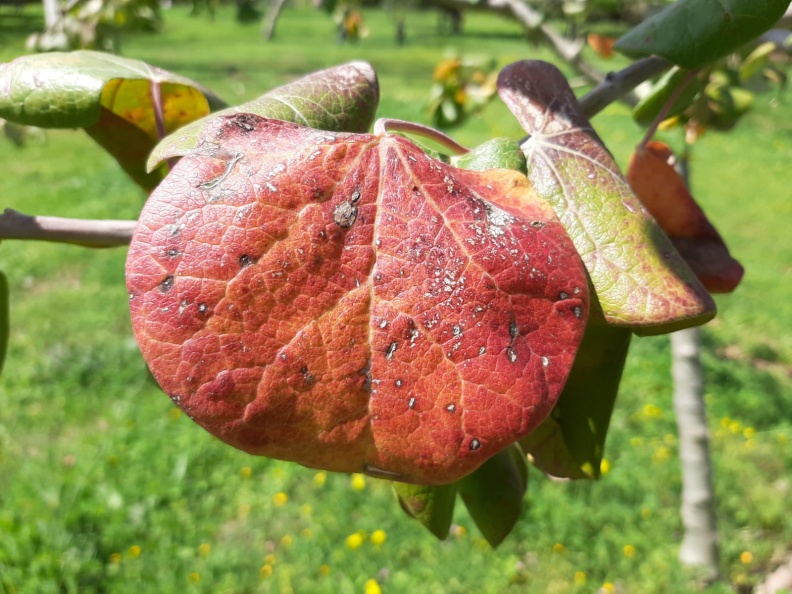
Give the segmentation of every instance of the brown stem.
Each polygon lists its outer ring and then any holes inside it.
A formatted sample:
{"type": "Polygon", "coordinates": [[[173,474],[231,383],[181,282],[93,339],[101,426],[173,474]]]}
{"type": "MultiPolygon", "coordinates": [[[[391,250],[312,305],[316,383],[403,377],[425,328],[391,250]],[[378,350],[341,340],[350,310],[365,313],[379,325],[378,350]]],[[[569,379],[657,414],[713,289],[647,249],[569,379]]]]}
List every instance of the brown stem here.
{"type": "Polygon", "coordinates": [[[91,220],[27,215],[11,209],[6,209],[0,216],[0,240],[8,239],[39,240],[80,245],[86,247],[98,248],[120,246],[129,244],[137,222],[129,220],[91,220]]]}
{"type": "Polygon", "coordinates": [[[469,153],[471,150],[461,145],[445,134],[433,128],[423,125],[411,122],[395,119],[383,118],[377,120],[374,125],[373,131],[375,135],[381,136],[389,132],[400,132],[412,134],[434,141],[448,149],[454,154],[460,155],[469,153]]]}
{"type": "Polygon", "coordinates": [[[161,86],[159,82],[155,80],[151,80],[150,84],[152,101],[158,137],[161,141],[167,134],[165,126],[161,90],[161,86]]]}

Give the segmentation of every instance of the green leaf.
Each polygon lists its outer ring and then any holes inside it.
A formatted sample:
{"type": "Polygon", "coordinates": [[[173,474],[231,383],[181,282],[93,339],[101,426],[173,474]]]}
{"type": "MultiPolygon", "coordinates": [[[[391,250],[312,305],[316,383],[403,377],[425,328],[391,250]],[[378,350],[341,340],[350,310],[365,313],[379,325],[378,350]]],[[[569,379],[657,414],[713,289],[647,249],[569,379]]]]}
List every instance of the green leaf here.
{"type": "Polygon", "coordinates": [[[0,375],[2,372],[6,356],[10,330],[10,300],[8,282],[6,277],[2,271],[0,271],[0,375]]]}
{"type": "Polygon", "coordinates": [[[526,158],[517,142],[503,138],[494,138],[480,145],[466,154],[451,158],[451,163],[457,167],[477,171],[484,171],[488,169],[499,168],[511,169],[526,174],[526,158]]]}
{"type": "Polygon", "coordinates": [[[13,122],[46,128],[85,128],[91,137],[112,154],[136,183],[148,191],[153,189],[164,174],[164,170],[152,175],[145,172],[145,159],[163,134],[168,134],[224,105],[214,94],[189,79],[149,65],[140,61],[94,51],[77,51],[28,55],[0,65],[0,116],[13,122]],[[161,98],[162,111],[159,131],[155,109],[155,94],[161,98]]]}
{"type": "Polygon", "coordinates": [[[250,102],[224,110],[186,126],[163,140],[154,150],[148,161],[148,169],[151,170],[167,158],[184,156],[196,148],[201,135],[216,117],[239,113],[248,113],[330,131],[366,132],[373,121],[379,98],[378,81],[374,70],[369,63],[357,61],[316,72],[277,88],[250,102]]]}
{"type": "Polygon", "coordinates": [[[732,52],[771,28],[781,17],[789,5],[789,0],[679,0],[662,11],[642,22],[619,39],[614,48],[629,57],[637,58],[652,55],[658,55],[684,68],[693,69],[707,65],[732,52]]]}
{"type": "Polygon", "coordinates": [[[423,486],[394,482],[393,487],[399,498],[400,505],[404,511],[419,521],[435,536],[441,540],[445,539],[448,535],[454,511],[457,488],[457,483],[438,486],[423,486]]]}
{"type": "Polygon", "coordinates": [[[550,416],[534,431],[521,440],[520,444],[526,452],[530,454],[534,465],[551,476],[569,478],[599,478],[605,440],[632,334],[628,329],[589,323],[567,382],[559,400],[550,416]]]}
{"type": "Polygon", "coordinates": [[[562,73],[553,65],[537,61],[524,61],[509,65],[499,74],[498,85],[501,97],[531,137],[522,146],[528,160],[528,176],[538,194],[552,205],[574,243],[587,269],[607,323],[630,328],[641,334],[660,334],[704,323],[716,315],[714,301],[631,190],[612,157],[580,110],[577,100],[562,73]]]}
{"type": "Polygon", "coordinates": [[[470,475],[459,481],[459,493],[473,520],[491,546],[496,547],[504,540],[519,519],[523,501],[527,487],[527,468],[525,456],[519,446],[513,444],[489,459],[480,467],[470,475]]]}
{"type": "Polygon", "coordinates": [[[759,45],[748,55],[740,66],[739,71],[739,76],[740,82],[745,83],[751,79],[762,70],[767,63],[770,57],[777,47],[776,43],[769,41],[759,45]]]}
{"type": "MultiPolygon", "coordinates": [[[[688,75],[689,71],[675,67],[664,74],[653,86],[649,94],[640,100],[633,110],[633,117],[636,122],[644,126],[651,124],[658,115],[663,107],[670,99],[673,93],[688,75]]],[[[665,117],[670,118],[684,111],[693,101],[701,89],[701,84],[698,78],[695,78],[688,83],[667,113],[665,117]]]]}

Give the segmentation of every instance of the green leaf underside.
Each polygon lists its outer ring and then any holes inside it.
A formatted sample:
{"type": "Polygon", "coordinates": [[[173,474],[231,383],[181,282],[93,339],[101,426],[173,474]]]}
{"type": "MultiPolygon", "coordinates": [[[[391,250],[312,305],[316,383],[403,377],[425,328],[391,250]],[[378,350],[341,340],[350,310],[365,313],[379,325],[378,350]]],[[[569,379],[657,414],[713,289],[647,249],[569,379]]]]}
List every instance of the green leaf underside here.
{"type": "Polygon", "coordinates": [[[488,169],[499,168],[510,169],[525,174],[527,173],[525,156],[517,143],[511,140],[502,138],[494,138],[480,145],[466,154],[451,158],[451,163],[457,167],[477,171],[484,171],[488,169]]]}
{"type": "MultiPolygon", "coordinates": [[[[633,117],[636,122],[642,125],[647,126],[653,122],[677,88],[684,80],[689,71],[675,67],[664,74],[653,86],[649,94],[641,99],[633,110],[633,117]]],[[[701,89],[701,84],[697,78],[689,82],[674,103],[668,110],[665,117],[670,118],[684,111],[692,102],[701,89]]]]}
{"type": "Polygon", "coordinates": [[[520,443],[524,450],[531,455],[533,464],[550,476],[576,479],[585,478],[599,478],[606,436],[632,334],[628,329],[589,323],[571,372],[559,401],[548,419],[533,432],[522,439],[520,443]]]}
{"type": "Polygon", "coordinates": [[[7,279],[4,273],[0,270],[0,374],[2,372],[6,356],[10,330],[10,300],[9,289],[7,279]]]}
{"type": "Polygon", "coordinates": [[[453,516],[457,491],[457,483],[437,486],[423,486],[394,482],[393,487],[399,498],[399,502],[405,512],[419,521],[435,536],[441,540],[445,539],[448,535],[453,516]]]}
{"type": "Polygon", "coordinates": [[[475,523],[491,546],[496,547],[504,540],[519,519],[523,501],[527,488],[528,477],[526,460],[519,446],[515,444],[503,450],[488,460],[473,473],[460,481],[458,489],[461,497],[475,523]]]}
{"type": "Polygon", "coordinates": [[[641,23],[619,39],[615,46],[616,50],[630,57],[636,58],[652,55],[658,55],[684,68],[693,69],[707,65],[728,54],[770,29],[782,16],[789,4],[789,0],[678,0],[659,13],[641,23]]]}
{"type": "Polygon", "coordinates": [[[704,323],[716,315],[714,301],[630,189],[612,157],[580,111],[575,97],[562,73],[553,65],[537,61],[522,61],[506,67],[499,76],[498,85],[501,97],[531,137],[523,146],[528,162],[528,176],[537,192],[552,205],[573,241],[587,269],[607,323],[632,328],[639,334],[660,334],[704,323]]]}
{"type": "Polygon", "coordinates": [[[104,88],[112,81],[152,81],[162,84],[167,83],[196,90],[203,96],[208,107],[207,111],[219,109],[225,106],[222,100],[206,89],[189,79],[149,65],[141,61],[95,51],[82,50],[71,52],[56,52],[23,56],[5,64],[0,64],[0,116],[13,122],[46,128],[83,128],[96,124],[100,117],[104,88]]]}
{"type": "Polygon", "coordinates": [[[216,117],[241,113],[248,113],[330,131],[365,132],[371,127],[379,99],[379,89],[376,74],[369,63],[357,61],[316,72],[277,88],[250,102],[224,110],[195,122],[166,137],[154,150],[147,161],[149,171],[168,158],[187,155],[197,147],[201,135],[216,117]]]}

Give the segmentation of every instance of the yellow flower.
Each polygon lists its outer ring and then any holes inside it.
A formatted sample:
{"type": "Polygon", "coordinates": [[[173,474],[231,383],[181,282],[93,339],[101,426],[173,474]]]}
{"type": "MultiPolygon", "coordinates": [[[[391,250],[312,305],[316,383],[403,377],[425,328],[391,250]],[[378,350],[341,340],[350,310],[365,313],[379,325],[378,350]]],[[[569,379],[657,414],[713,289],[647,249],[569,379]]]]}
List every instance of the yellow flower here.
{"type": "Polygon", "coordinates": [[[732,421],[729,417],[724,417],[720,419],[720,426],[725,429],[729,429],[728,428],[732,421]]]}
{"type": "Polygon", "coordinates": [[[630,443],[632,447],[637,449],[638,448],[643,446],[644,442],[642,438],[638,437],[634,437],[630,439],[630,443]]]}
{"type": "Polygon", "coordinates": [[[272,554],[269,554],[264,557],[264,562],[265,564],[274,565],[276,562],[276,556],[272,554]]]}
{"type": "Polygon", "coordinates": [[[756,430],[752,427],[748,427],[743,430],[743,435],[746,439],[750,439],[754,437],[756,433],[756,430]]]}
{"type": "Polygon", "coordinates": [[[318,572],[321,576],[326,576],[330,574],[331,573],[331,569],[328,565],[324,564],[319,567],[318,572]]]}
{"type": "Polygon", "coordinates": [[[259,574],[261,579],[264,579],[271,576],[273,572],[273,566],[269,564],[264,564],[260,569],[259,574]]]}
{"type": "Polygon", "coordinates": [[[359,548],[363,543],[363,535],[359,532],[349,535],[346,539],[346,546],[351,550],[355,550],[359,548]]]}
{"type": "Polygon", "coordinates": [[[667,461],[671,456],[671,450],[665,446],[661,446],[657,448],[652,456],[653,461],[660,463],[667,461]]]}
{"type": "Polygon", "coordinates": [[[285,549],[289,549],[292,547],[293,543],[293,538],[289,535],[284,535],[280,540],[280,545],[285,549]]]}
{"type": "Polygon", "coordinates": [[[645,417],[650,418],[656,418],[662,416],[662,409],[654,404],[648,404],[643,407],[642,413],[645,417]]]}
{"type": "Polygon", "coordinates": [[[740,562],[746,565],[751,563],[753,560],[753,555],[751,552],[747,551],[743,551],[740,555],[740,562]]]}
{"type": "Polygon", "coordinates": [[[605,458],[604,457],[601,461],[600,467],[600,471],[602,475],[606,475],[610,472],[611,466],[609,461],[605,458]]]}
{"type": "Polygon", "coordinates": [[[675,445],[677,439],[675,435],[673,434],[666,434],[663,439],[664,443],[669,446],[671,446],[675,445]]]}
{"type": "Polygon", "coordinates": [[[576,571],[574,575],[574,583],[579,586],[585,585],[587,580],[587,577],[585,572],[581,571],[576,571]]]}
{"type": "Polygon", "coordinates": [[[129,557],[135,558],[139,557],[142,551],[140,546],[136,545],[133,545],[128,549],[127,553],[129,557]]]}
{"type": "Polygon", "coordinates": [[[172,420],[178,420],[180,417],[182,413],[181,409],[173,407],[169,412],[169,418],[172,420]]]}
{"type": "Polygon", "coordinates": [[[307,518],[311,518],[313,513],[313,509],[311,505],[309,504],[303,504],[300,508],[301,515],[302,515],[307,518]]]}
{"type": "Polygon", "coordinates": [[[202,543],[198,548],[198,554],[203,557],[205,557],[209,555],[211,551],[211,545],[207,543],[202,543]]]}
{"type": "Polygon", "coordinates": [[[366,483],[364,475],[357,473],[351,475],[351,484],[352,488],[356,491],[361,491],[365,489],[366,483]]]}
{"type": "Polygon", "coordinates": [[[110,563],[114,564],[118,564],[121,562],[122,558],[121,554],[116,552],[116,553],[111,554],[109,558],[110,563]]]}
{"type": "Polygon", "coordinates": [[[559,543],[555,543],[552,548],[554,553],[564,553],[565,551],[565,547],[563,544],[559,543]]]}
{"type": "Polygon", "coordinates": [[[327,472],[321,471],[314,475],[313,479],[314,485],[318,487],[322,487],[325,485],[327,477],[327,472]]]}
{"type": "Polygon", "coordinates": [[[604,593],[605,594],[611,594],[615,592],[615,588],[613,584],[610,582],[605,582],[602,586],[600,590],[600,592],[604,593]]]}
{"type": "Polygon", "coordinates": [[[310,538],[312,535],[313,534],[311,529],[309,528],[304,528],[301,532],[302,536],[307,537],[305,538],[310,538]]]}
{"type": "Polygon", "coordinates": [[[778,443],[782,444],[786,444],[788,440],[788,436],[784,433],[780,433],[777,435],[777,439],[778,443]]]}
{"type": "Polygon", "coordinates": [[[464,526],[460,525],[454,525],[451,530],[453,535],[454,536],[458,538],[462,538],[466,536],[467,532],[467,530],[464,526]]]}
{"type": "Polygon", "coordinates": [[[738,421],[732,421],[728,426],[729,431],[735,434],[739,434],[742,430],[742,426],[740,422],[738,421]]]}
{"type": "Polygon", "coordinates": [[[273,504],[277,507],[281,507],[285,505],[288,501],[288,495],[283,492],[277,492],[273,497],[273,504]]]}
{"type": "Polygon", "coordinates": [[[383,544],[387,539],[387,533],[383,530],[379,529],[374,531],[371,535],[370,540],[375,546],[379,546],[383,544]]]}
{"type": "Polygon", "coordinates": [[[747,439],[744,444],[744,447],[749,450],[753,449],[756,445],[756,440],[754,439],[747,439]]]}
{"type": "Polygon", "coordinates": [[[195,585],[199,584],[201,579],[200,574],[196,572],[193,572],[188,574],[187,578],[188,582],[195,585]]]}
{"type": "Polygon", "coordinates": [[[623,553],[625,557],[629,558],[633,558],[636,554],[636,550],[634,546],[629,544],[623,547],[623,553]]]}
{"type": "Polygon", "coordinates": [[[433,79],[438,82],[444,83],[451,77],[456,75],[461,65],[461,61],[456,58],[451,59],[446,59],[440,62],[435,68],[433,75],[433,79]]]}
{"type": "Polygon", "coordinates": [[[247,466],[241,468],[240,473],[240,474],[243,479],[248,479],[252,476],[252,471],[251,467],[247,466]]]}
{"type": "Polygon", "coordinates": [[[651,517],[652,513],[651,509],[649,508],[642,508],[641,512],[641,516],[643,519],[647,519],[651,517]]]}
{"type": "Polygon", "coordinates": [[[382,591],[377,581],[373,579],[370,579],[366,581],[364,589],[365,594],[381,594],[382,591]]]}

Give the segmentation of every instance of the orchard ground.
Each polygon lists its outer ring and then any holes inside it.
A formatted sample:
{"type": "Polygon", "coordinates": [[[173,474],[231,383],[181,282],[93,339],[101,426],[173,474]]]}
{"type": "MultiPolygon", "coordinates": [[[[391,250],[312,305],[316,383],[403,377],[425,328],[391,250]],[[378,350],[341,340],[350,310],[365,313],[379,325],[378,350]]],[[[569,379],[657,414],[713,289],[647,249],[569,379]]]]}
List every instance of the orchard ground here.
{"type": "MultiPolygon", "coordinates": [[[[635,339],[615,412],[600,483],[554,483],[532,471],[523,519],[498,550],[489,549],[459,504],[451,537],[442,543],[401,512],[387,483],[363,477],[328,474],[277,461],[247,456],[215,440],[180,413],[150,380],[130,332],[123,273],[125,249],[95,250],[40,243],[5,242],[0,248],[0,267],[9,277],[12,294],[12,333],[9,357],[0,380],[0,592],[161,593],[548,592],[686,593],[696,591],[692,577],[678,566],[680,480],[671,391],[668,337],[635,339]]],[[[756,110],[729,135],[707,134],[695,148],[693,190],[748,272],[735,295],[718,297],[719,317],[704,330],[705,364],[725,582],[706,589],[708,593],[747,591],[792,549],[792,244],[788,170],[792,157],[792,107],[786,97],[775,108],[761,95],[756,110]]],[[[371,60],[381,77],[381,115],[425,122],[433,66],[449,51],[498,59],[501,66],[518,59],[551,57],[525,42],[517,26],[498,18],[470,17],[462,37],[440,36],[432,13],[407,16],[408,45],[396,47],[392,17],[383,11],[364,13],[372,35],[355,45],[337,45],[332,19],[313,10],[285,10],[274,43],[263,44],[258,26],[237,26],[231,8],[220,9],[214,24],[180,7],[167,12],[164,32],[123,38],[123,53],[186,75],[214,89],[230,103],[240,103],[306,72],[358,58],[371,60]]],[[[145,197],[83,132],[53,131],[20,150],[0,138],[0,205],[30,213],[95,218],[136,218],[145,197]]],[[[615,104],[593,121],[622,166],[642,134],[625,108],[615,104]]],[[[452,134],[470,146],[494,136],[521,137],[519,126],[503,106],[495,103],[452,134]]],[[[4,6],[0,15],[0,61],[23,53],[25,33],[41,26],[31,6],[19,17],[4,6]]],[[[619,68],[622,62],[600,63],[604,69],[619,68]]]]}

